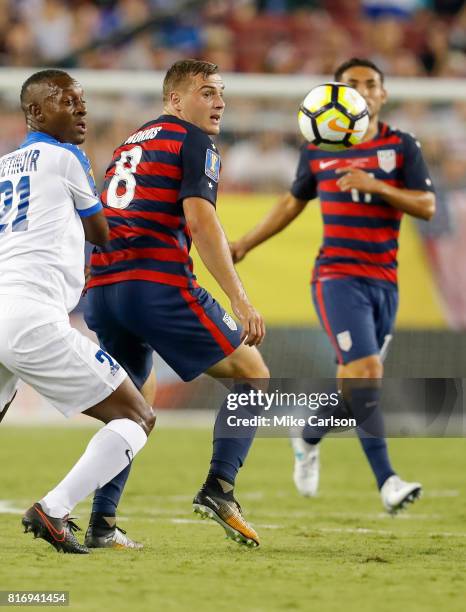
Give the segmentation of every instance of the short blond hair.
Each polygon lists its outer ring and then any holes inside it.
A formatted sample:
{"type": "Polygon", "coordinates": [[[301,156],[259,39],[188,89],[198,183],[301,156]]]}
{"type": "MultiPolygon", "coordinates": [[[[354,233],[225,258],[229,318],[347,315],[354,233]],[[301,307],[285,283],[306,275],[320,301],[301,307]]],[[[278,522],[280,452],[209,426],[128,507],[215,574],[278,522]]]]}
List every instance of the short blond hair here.
{"type": "Polygon", "coordinates": [[[163,84],[163,101],[166,102],[169,100],[170,93],[182,84],[186,80],[199,74],[203,74],[205,78],[218,72],[218,66],[214,63],[192,59],[178,61],[173,64],[166,73],[163,84]]]}

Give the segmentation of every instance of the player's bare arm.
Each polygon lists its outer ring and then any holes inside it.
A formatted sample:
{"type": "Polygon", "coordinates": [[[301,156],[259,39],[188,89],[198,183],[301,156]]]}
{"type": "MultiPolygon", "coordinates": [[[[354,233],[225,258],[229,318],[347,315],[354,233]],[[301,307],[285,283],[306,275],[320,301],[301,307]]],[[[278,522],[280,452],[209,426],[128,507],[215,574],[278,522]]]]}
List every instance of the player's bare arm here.
{"type": "Polygon", "coordinates": [[[281,231],[286,227],[303,211],[307,204],[307,201],[298,199],[289,192],[287,192],[264,218],[259,224],[247,233],[239,240],[230,244],[230,248],[234,263],[236,263],[242,260],[248,252],[281,231]]]}
{"type": "Polygon", "coordinates": [[[86,240],[97,246],[103,246],[108,242],[109,236],[109,230],[107,221],[103,210],[101,210],[96,213],[87,217],[83,217],[81,218],[84,230],[86,240]]]}
{"type": "Polygon", "coordinates": [[[430,220],[435,212],[435,194],[429,191],[414,190],[395,187],[383,181],[377,179],[367,172],[359,168],[350,167],[352,168],[338,168],[335,173],[342,175],[337,184],[342,191],[348,191],[355,189],[363,193],[378,194],[390,205],[412,216],[426,220],[430,220]]]}
{"type": "Polygon", "coordinates": [[[193,241],[203,262],[230,300],[233,311],[240,321],[243,328],[243,338],[248,346],[259,345],[265,336],[265,326],[261,316],[250,303],[247,297],[242,284],[235,270],[229,249],[228,242],[215,210],[210,202],[201,198],[192,197],[183,200],[183,207],[187,223],[191,233],[193,241]]]}

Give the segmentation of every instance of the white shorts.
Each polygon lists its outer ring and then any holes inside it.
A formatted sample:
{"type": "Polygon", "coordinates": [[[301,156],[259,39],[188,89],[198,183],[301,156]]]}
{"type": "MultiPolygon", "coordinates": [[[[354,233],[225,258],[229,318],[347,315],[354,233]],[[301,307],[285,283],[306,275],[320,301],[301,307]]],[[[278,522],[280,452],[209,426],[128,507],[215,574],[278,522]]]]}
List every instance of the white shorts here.
{"type": "Polygon", "coordinates": [[[84,411],[108,397],[123,381],[127,375],[124,369],[109,355],[96,344],[76,330],[72,328],[68,319],[63,319],[63,313],[35,300],[0,295],[0,411],[12,399],[19,378],[31,386],[67,417],[84,411]]]}

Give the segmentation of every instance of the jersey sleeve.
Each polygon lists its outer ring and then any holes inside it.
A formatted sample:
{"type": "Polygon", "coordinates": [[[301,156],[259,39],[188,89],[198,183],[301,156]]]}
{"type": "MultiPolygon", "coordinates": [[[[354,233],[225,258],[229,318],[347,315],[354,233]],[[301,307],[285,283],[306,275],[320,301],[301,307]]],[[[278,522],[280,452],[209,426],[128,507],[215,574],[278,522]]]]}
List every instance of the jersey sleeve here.
{"type": "Polygon", "coordinates": [[[403,177],[404,187],[409,189],[434,192],[433,183],[421,151],[421,146],[418,140],[410,134],[403,133],[403,153],[404,157],[403,170],[403,177]]]}
{"type": "Polygon", "coordinates": [[[67,162],[64,174],[65,181],[73,199],[75,208],[81,217],[88,217],[98,212],[102,207],[97,191],[90,162],[85,154],[76,145],[68,148],[67,162]]]}
{"type": "Polygon", "coordinates": [[[179,200],[181,201],[189,197],[199,197],[207,200],[215,206],[216,204],[221,161],[220,156],[215,146],[207,135],[200,132],[189,131],[184,140],[181,151],[181,155],[183,172],[181,185],[179,195],[179,200]]]}
{"type": "Polygon", "coordinates": [[[317,197],[317,186],[315,178],[310,169],[309,155],[306,143],[301,150],[300,156],[295,177],[290,190],[293,196],[298,199],[308,201],[317,197]]]}

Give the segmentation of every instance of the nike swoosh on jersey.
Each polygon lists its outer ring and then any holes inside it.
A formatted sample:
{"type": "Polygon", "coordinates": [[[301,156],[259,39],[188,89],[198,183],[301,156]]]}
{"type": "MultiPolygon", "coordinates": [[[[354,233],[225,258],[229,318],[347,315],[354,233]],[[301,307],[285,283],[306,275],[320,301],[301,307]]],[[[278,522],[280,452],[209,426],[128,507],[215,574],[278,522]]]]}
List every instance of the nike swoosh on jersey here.
{"type": "Polygon", "coordinates": [[[324,169],[338,162],[338,160],[329,160],[331,161],[323,162],[325,161],[320,162],[320,168],[323,169],[324,169]]]}

